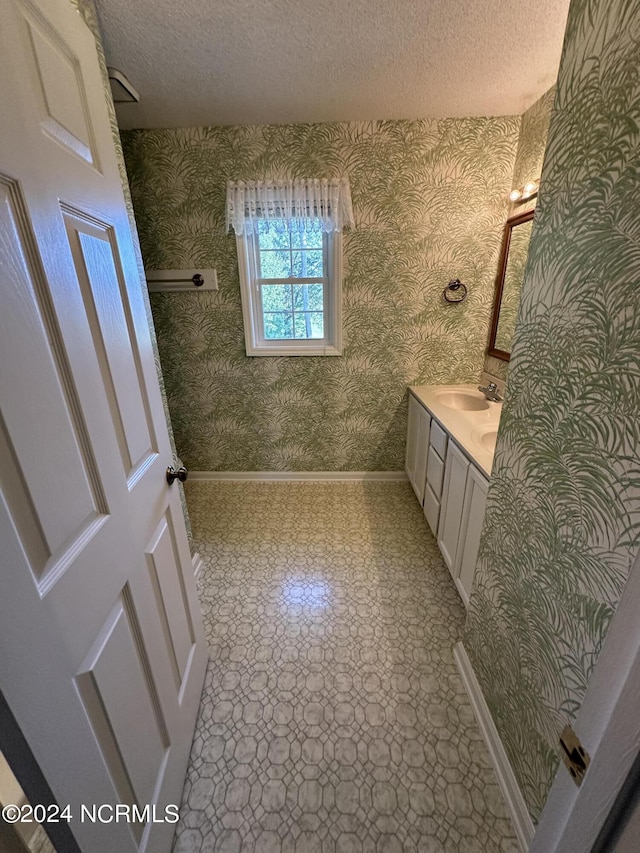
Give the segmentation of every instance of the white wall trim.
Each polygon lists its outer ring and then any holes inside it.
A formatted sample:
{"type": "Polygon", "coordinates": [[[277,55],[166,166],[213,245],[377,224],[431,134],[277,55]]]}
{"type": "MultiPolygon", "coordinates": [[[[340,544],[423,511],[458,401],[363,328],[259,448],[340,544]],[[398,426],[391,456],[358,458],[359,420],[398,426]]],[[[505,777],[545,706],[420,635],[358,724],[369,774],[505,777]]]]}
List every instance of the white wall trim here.
{"type": "Polygon", "coordinates": [[[454,648],[454,657],[491,759],[496,776],[512,820],[521,849],[526,853],[533,838],[535,829],[505,750],[470,661],[462,642],[458,642],[454,648]]]}
{"type": "Polygon", "coordinates": [[[189,471],[189,479],[193,481],[346,481],[357,482],[372,481],[395,482],[406,481],[407,477],[404,471],[359,472],[347,471],[328,471],[306,472],[272,471],[242,472],[218,471],[189,471]]]}
{"type": "Polygon", "coordinates": [[[194,577],[197,579],[199,576],[204,566],[202,558],[198,552],[194,552],[192,556],[192,564],[194,577]]]}

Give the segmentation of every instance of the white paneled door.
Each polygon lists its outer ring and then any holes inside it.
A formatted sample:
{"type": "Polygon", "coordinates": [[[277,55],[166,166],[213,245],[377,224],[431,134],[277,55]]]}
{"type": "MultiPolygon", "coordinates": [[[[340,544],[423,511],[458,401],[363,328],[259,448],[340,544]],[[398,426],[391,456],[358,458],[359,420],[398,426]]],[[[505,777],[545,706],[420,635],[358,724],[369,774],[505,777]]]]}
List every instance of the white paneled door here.
{"type": "Polygon", "coordinates": [[[206,664],[206,649],[177,486],[167,485],[164,472],[172,459],[137,266],[120,181],[94,39],[69,0],[0,0],[0,415],[0,686],[60,806],[70,804],[72,831],[84,853],[164,852],[170,849],[174,823],[80,820],[80,805],[155,805],[156,820],[164,818],[166,805],[179,802],[206,664]]]}

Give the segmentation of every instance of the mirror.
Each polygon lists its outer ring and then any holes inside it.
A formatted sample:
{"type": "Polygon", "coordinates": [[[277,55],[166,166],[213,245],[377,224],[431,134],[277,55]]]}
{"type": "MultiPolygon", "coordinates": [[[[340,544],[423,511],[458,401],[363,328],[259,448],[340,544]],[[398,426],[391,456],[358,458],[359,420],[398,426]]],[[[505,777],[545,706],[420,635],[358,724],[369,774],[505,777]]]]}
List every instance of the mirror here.
{"type": "Polygon", "coordinates": [[[522,282],[527,259],[534,214],[534,209],[507,220],[504,234],[496,284],[496,290],[489,343],[488,354],[502,360],[508,361],[510,357],[511,343],[515,328],[519,305],[522,282]]]}

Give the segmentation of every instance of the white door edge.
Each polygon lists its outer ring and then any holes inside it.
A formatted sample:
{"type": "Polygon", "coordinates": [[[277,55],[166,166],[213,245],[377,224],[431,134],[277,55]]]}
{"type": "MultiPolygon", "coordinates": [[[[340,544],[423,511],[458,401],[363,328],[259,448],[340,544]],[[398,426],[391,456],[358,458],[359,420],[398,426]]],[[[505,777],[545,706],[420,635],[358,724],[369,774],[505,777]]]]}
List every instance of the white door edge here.
{"type": "Polygon", "coordinates": [[[591,850],[640,750],[640,620],[640,553],[634,563],[576,720],[572,726],[592,759],[581,786],[577,787],[562,763],[544,808],[531,848],[531,853],[568,853],[591,850]]]}

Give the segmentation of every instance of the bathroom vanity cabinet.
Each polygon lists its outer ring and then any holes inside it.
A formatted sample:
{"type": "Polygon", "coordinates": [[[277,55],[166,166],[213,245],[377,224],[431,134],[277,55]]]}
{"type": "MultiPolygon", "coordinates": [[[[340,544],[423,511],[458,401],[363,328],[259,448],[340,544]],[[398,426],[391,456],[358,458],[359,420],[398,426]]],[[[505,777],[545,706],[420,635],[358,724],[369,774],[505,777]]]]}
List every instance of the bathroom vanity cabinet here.
{"type": "Polygon", "coordinates": [[[449,444],[443,491],[441,516],[437,534],[439,547],[465,605],[468,606],[475,569],[486,505],[488,481],[464,455],[453,441],[449,444]]]}
{"type": "MultiPolygon", "coordinates": [[[[476,409],[448,415],[440,401],[446,399],[442,388],[430,395],[427,388],[410,389],[406,463],[406,472],[465,606],[468,606],[472,586],[485,511],[488,481],[493,454],[475,437],[485,435],[491,428],[496,432],[501,408],[493,408],[496,404],[485,404],[477,390],[456,386],[456,395],[468,395],[476,409]],[[474,455],[474,443],[479,447],[474,455]]],[[[462,406],[466,397],[455,398],[462,406]]],[[[448,393],[452,395],[454,386],[449,386],[448,393]]]]}
{"type": "Polygon", "coordinates": [[[429,446],[429,439],[431,418],[428,411],[410,393],[409,397],[408,420],[408,427],[406,447],[405,470],[419,502],[423,504],[426,476],[427,454],[429,446]]]}

